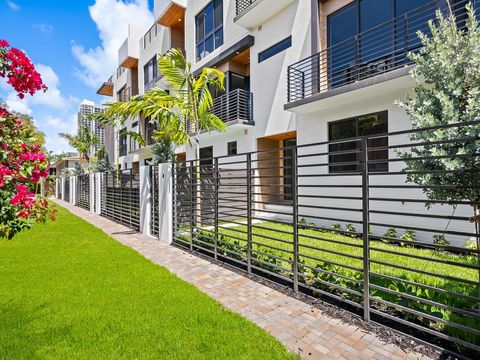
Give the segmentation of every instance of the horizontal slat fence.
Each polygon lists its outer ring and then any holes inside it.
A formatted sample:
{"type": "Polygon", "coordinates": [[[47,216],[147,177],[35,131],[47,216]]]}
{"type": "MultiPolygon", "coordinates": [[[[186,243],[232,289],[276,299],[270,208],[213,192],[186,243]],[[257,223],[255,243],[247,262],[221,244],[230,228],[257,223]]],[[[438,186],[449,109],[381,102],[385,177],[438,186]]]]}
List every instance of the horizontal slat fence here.
{"type": "Polygon", "coordinates": [[[86,210],[90,210],[90,177],[87,173],[86,175],[81,175],[76,177],[75,188],[75,205],[82,208],[86,210]]]}
{"type": "Polygon", "coordinates": [[[441,155],[428,157],[415,152],[439,144],[451,144],[454,150],[461,144],[477,144],[480,140],[473,128],[480,126],[479,121],[422,130],[438,133],[439,140],[431,143],[414,139],[419,131],[403,131],[336,141],[272,148],[255,152],[174,164],[174,218],[173,231],[175,244],[292,288],[296,292],[332,302],[362,316],[365,320],[382,323],[438,345],[470,356],[480,351],[480,252],[473,247],[478,238],[472,219],[474,202],[466,200],[456,201],[427,198],[423,191],[430,186],[455,192],[454,175],[463,176],[464,186],[476,193],[480,192],[480,185],[472,174],[480,168],[479,154],[468,154],[473,169],[443,170],[421,170],[432,179],[440,175],[446,180],[440,185],[419,185],[411,180],[418,172],[405,170],[406,164],[459,159],[467,155],[455,151],[441,155]],[[457,140],[449,140],[449,134],[457,134],[457,140]],[[400,158],[399,151],[404,151],[407,159],[400,158]]]}

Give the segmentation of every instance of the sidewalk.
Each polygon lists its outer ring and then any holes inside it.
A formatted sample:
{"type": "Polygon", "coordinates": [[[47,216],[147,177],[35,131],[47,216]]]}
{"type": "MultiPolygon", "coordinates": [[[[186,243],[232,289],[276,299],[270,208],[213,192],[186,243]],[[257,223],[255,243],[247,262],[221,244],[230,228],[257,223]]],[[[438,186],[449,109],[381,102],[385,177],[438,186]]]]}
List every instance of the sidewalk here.
{"type": "Polygon", "coordinates": [[[222,304],[227,308],[240,314],[265,329],[288,347],[291,351],[300,355],[305,359],[375,359],[382,360],[419,359],[426,360],[431,358],[413,353],[407,353],[395,345],[385,343],[373,334],[329,316],[318,309],[238,274],[162,242],[138,233],[133,233],[132,230],[60,200],[53,200],[60,205],[104,231],[121,243],[134,249],[153,262],[166,268],[180,278],[190,283],[222,304]]]}

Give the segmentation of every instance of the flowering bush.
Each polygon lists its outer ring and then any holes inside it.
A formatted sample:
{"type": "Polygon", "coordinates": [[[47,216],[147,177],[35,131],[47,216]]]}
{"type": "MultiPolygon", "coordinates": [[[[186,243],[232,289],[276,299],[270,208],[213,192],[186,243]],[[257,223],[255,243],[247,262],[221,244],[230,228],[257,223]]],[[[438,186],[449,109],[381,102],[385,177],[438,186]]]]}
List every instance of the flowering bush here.
{"type": "MultiPolygon", "coordinates": [[[[54,212],[46,199],[38,194],[41,180],[47,178],[49,171],[49,162],[40,145],[35,142],[34,129],[14,114],[10,113],[6,108],[0,106],[0,238],[11,238],[21,230],[32,227],[36,223],[46,221],[49,217],[53,218],[54,212]]],[[[39,74],[24,53],[17,49],[10,47],[6,41],[0,39],[0,76],[6,78],[8,84],[14,88],[21,99],[27,93],[31,95],[38,91],[47,89],[43,83],[39,74]]]]}

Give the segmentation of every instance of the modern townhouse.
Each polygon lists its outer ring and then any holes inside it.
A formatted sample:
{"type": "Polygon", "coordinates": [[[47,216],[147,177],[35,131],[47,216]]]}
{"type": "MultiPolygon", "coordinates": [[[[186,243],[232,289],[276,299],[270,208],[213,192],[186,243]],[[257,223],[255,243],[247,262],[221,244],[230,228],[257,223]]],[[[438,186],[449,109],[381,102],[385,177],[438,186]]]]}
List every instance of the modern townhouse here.
{"type": "MultiPolygon", "coordinates": [[[[460,22],[464,17],[466,0],[217,0],[156,0],[154,6],[155,23],[145,32],[130,25],[127,39],[119,50],[119,66],[109,86],[104,83],[97,93],[124,101],[155,86],[167,88],[155,65],[157,56],[172,47],[181,48],[197,73],[204,67],[216,67],[226,73],[225,90],[214,94],[213,112],[225,122],[228,131],[204,133],[200,136],[200,156],[206,159],[249,152],[270,150],[283,159],[268,162],[268,155],[259,154],[258,162],[264,167],[258,170],[256,184],[265,192],[272,187],[278,187],[276,193],[261,196],[259,209],[284,218],[292,217],[292,167],[289,161],[293,147],[300,146],[297,152],[316,152],[327,155],[302,159],[299,193],[301,197],[299,205],[307,208],[321,199],[324,210],[318,208],[302,211],[304,217],[329,226],[335,223],[361,223],[361,214],[354,210],[360,206],[355,190],[349,189],[358,179],[347,175],[358,169],[360,157],[358,140],[344,140],[364,136],[377,136],[369,142],[371,162],[370,173],[379,175],[373,180],[383,184],[400,185],[406,181],[403,175],[387,176],[401,171],[402,163],[389,162],[397,155],[384,147],[409,140],[406,135],[380,136],[411,128],[409,117],[394,103],[411,92],[415,81],[408,75],[411,65],[406,53],[419,48],[418,30],[428,31],[427,20],[434,19],[436,10],[455,12],[460,22]],[[328,161],[328,166],[311,168],[315,161],[328,161]],[[327,175],[320,178],[307,178],[315,172],[327,175]],[[305,145],[325,142],[317,147],[305,145]]],[[[153,157],[150,146],[143,148],[124,134],[124,130],[140,132],[151,145],[152,126],[147,118],[130,119],[123,129],[117,129],[116,153],[121,169],[138,169],[153,157]]],[[[422,214],[426,211],[422,202],[404,204],[378,200],[372,222],[386,225],[372,228],[375,233],[384,233],[392,222],[387,213],[400,206],[407,213],[422,214]]],[[[422,217],[396,217],[396,226],[422,226],[422,217]]],[[[177,149],[178,160],[192,160],[196,156],[193,147],[177,149]]],[[[401,191],[401,197],[423,199],[421,189],[401,191]]],[[[455,215],[468,215],[472,210],[468,207],[454,210],[455,215]]],[[[439,212],[444,216],[452,215],[450,207],[438,207],[439,212]]],[[[464,229],[464,225],[450,221],[448,227],[464,229]]],[[[440,226],[444,219],[430,219],[434,227],[440,226]]],[[[458,237],[459,244],[466,239],[458,237]]]]}

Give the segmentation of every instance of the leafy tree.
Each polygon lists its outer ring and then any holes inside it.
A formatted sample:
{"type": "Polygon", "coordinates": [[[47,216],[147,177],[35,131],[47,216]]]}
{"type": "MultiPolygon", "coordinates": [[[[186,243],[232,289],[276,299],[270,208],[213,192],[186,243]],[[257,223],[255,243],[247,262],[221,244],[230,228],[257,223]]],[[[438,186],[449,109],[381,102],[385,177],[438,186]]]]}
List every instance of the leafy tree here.
{"type": "Polygon", "coordinates": [[[92,150],[95,146],[99,144],[100,140],[99,138],[92,130],[85,126],[79,128],[77,135],[68,134],[64,133],[59,133],[59,135],[67,140],[70,146],[71,146],[77,150],[80,156],[81,163],[84,160],[88,162],[90,169],[91,165],[91,160],[92,160],[90,155],[92,150]]]}
{"type": "Polygon", "coordinates": [[[479,141],[480,129],[478,124],[467,124],[480,118],[480,28],[474,10],[470,4],[467,7],[468,18],[465,27],[461,28],[453,15],[446,17],[437,11],[437,22],[429,21],[430,34],[418,33],[423,46],[418,53],[409,54],[415,65],[411,73],[416,82],[413,96],[407,97],[406,101],[398,103],[411,118],[413,128],[418,129],[460,123],[466,125],[433,130],[420,131],[409,135],[412,142],[429,142],[421,147],[414,147],[407,151],[399,151],[399,155],[404,159],[406,164],[407,180],[421,185],[426,196],[434,202],[451,202],[467,200],[474,204],[475,217],[471,220],[476,222],[477,234],[480,211],[480,162],[477,155],[480,151],[479,141]],[[448,184],[453,187],[435,187],[448,184]]]}
{"type": "Polygon", "coordinates": [[[94,172],[102,172],[113,171],[114,169],[111,163],[110,162],[108,154],[106,151],[104,146],[101,146],[97,151],[95,154],[93,161],[93,168],[94,172]]]}
{"type": "Polygon", "coordinates": [[[175,157],[175,148],[173,144],[170,140],[166,139],[163,139],[152,145],[152,149],[154,156],[152,160],[148,165],[158,165],[164,163],[168,163],[174,161],[175,157]]]}
{"type": "MultiPolygon", "coordinates": [[[[201,132],[218,131],[224,131],[226,127],[222,120],[210,111],[213,104],[213,99],[210,89],[224,90],[224,73],[214,68],[205,68],[197,75],[191,70],[191,63],[186,60],[182,52],[176,49],[171,49],[164,55],[159,57],[158,66],[160,72],[169,84],[170,92],[155,87],[142,95],[133,97],[129,102],[118,102],[107,104],[107,108],[103,114],[96,115],[102,122],[112,125],[122,124],[130,117],[144,116],[156,121],[157,129],[154,133],[154,138],[158,140],[170,140],[176,145],[194,145],[196,160],[200,158],[199,136],[201,132]]],[[[196,166],[197,198],[200,199],[200,168],[199,161],[196,161],[196,166]]],[[[197,200],[196,219],[200,218],[201,203],[197,200]]]]}

